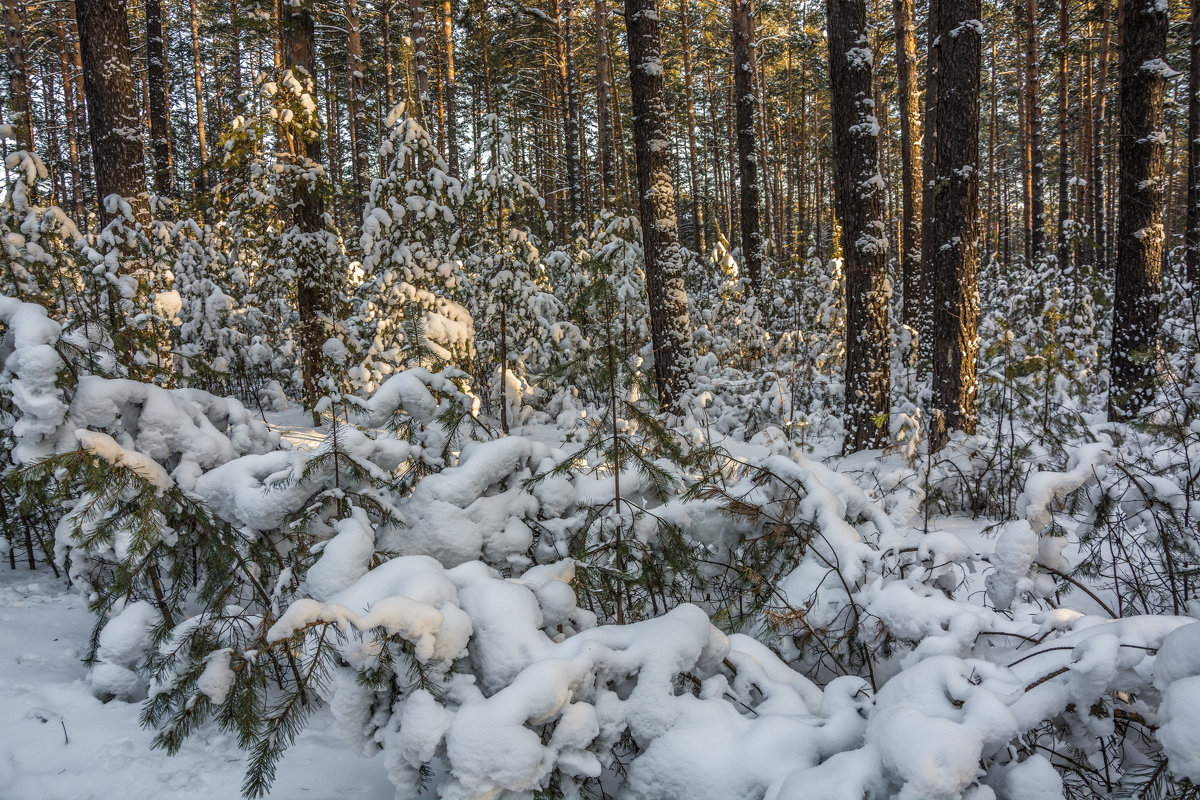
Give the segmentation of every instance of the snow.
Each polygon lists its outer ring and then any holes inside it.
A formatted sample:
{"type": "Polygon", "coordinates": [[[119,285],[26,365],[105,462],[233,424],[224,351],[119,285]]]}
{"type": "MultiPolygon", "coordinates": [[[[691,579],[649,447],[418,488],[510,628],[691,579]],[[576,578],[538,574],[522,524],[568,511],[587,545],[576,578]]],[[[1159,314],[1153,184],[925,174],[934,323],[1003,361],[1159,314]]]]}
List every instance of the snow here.
{"type": "MultiPolygon", "coordinates": [[[[93,621],[84,601],[74,592],[63,589],[48,571],[9,570],[0,567],[0,797],[64,800],[120,797],[132,800],[206,800],[239,797],[245,764],[230,735],[212,729],[193,737],[175,757],[150,748],[152,734],[137,723],[141,705],[117,700],[105,703],[95,697],[81,656],[93,621]]],[[[333,800],[349,797],[391,797],[394,791],[381,761],[355,755],[321,718],[303,732],[295,746],[286,754],[270,797],[333,800]]]]}
{"type": "Polygon", "coordinates": [[[123,448],[110,436],[103,433],[79,428],[75,433],[81,448],[99,458],[104,459],[115,466],[127,468],[161,492],[174,488],[174,484],[164,468],[151,458],[143,453],[123,448]]]}

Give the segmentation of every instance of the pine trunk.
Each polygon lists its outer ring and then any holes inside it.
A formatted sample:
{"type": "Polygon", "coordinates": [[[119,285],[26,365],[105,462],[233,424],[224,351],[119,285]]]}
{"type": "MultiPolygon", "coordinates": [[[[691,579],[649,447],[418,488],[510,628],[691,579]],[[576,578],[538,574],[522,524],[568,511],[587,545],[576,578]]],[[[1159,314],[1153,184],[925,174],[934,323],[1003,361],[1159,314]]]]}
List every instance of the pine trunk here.
{"type": "Polygon", "coordinates": [[[868,48],[865,0],[827,0],[836,214],[840,223],[846,287],[846,431],[843,450],[850,452],[883,446],[888,436],[888,427],[875,422],[889,413],[890,346],[888,341],[887,236],[883,215],[884,184],[879,171],[878,148],[879,130],[872,93],[873,55],[868,48]]]}
{"type": "Polygon", "coordinates": [[[938,39],[937,149],[934,172],[937,188],[928,216],[934,229],[933,276],[933,361],[931,450],[941,449],[952,429],[974,434],[977,420],[977,379],[975,370],[978,344],[979,297],[977,279],[979,213],[978,184],[979,114],[982,24],[980,0],[941,0],[934,30],[938,39]]]}
{"type": "Polygon", "coordinates": [[[706,249],[705,235],[699,187],[700,173],[698,167],[692,67],[692,53],[689,0],[680,0],[681,40],[683,59],[683,71],[688,143],[688,160],[690,177],[691,206],[693,229],[693,250],[702,255],[706,249]]]}
{"type": "Polygon", "coordinates": [[[1026,0],[1025,10],[1026,18],[1025,106],[1029,132],[1029,178],[1030,190],[1031,258],[1036,261],[1044,255],[1045,249],[1044,174],[1044,152],[1040,97],[1039,34],[1036,17],[1037,0],[1026,0]]]}
{"type": "Polygon", "coordinates": [[[360,16],[357,0],[346,0],[345,10],[347,25],[347,73],[348,125],[351,139],[353,166],[353,200],[350,205],[354,221],[359,223],[370,186],[370,169],[366,136],[368,124],[364,101],[365,93],[360,25],[360,16]]]}
{"type": "MultiPolygon", "coordinates": [[[[926,87],[924,105],[924,123],[922,157],[922,218],[928,216],[932,212],[935,193],[935,160],[939,127],[937,123],[939,86],[939,66],[938,51],[935,47],[936,24],[942,0],[929,0],[926,24],[927,33],[926,46],[926,87]]],[[[919,356],[922,362],[928,363],[932,357],[933,338],[932,333],[932,300],[934,292],[934,284],[936,245],[934,222],[931,217],[929,222],[923,225],[921,231],[921,274],[918,328],[919,356]]]]}
{"type": "Polygon", "coordinates": [[[19,6],[19,0],[3,0],[3,10],[9,81],[9,121],[15,131],[18,150],[33,151],[33,121],[25,45],[23,11],[19,6]]]}
{"type": "MultiPolygon", "coordinates": [[[[297,277],[297,310],[299,318],[303,384],[307,402],[315,404],[320,392],[319,384],[321,352],[325,339],[325,320],[331,309],[330,282],[322,261],[314,259],[302,266],[297,277]]],[[[315,26],[311,14],[304,6],[282,3],[281,20],[284,64],[291,69],[298,69],[316,80],[315,26]]],[[[315,233],[323,228],[324,206],[320,194],[312,192],[308,181],[298,181],[293,191],[292,204],[292,223],[300,234],[315,233]]],[[[304,151],[296,154],[317,163],[321,162],[321,143],[319,138],[297,143],[304,151]]]]}
{"type": "Polygon", "coordinates": [[[149,97],[149,109],[151,152],[153,159],[153,182],[155,194],[168,199],[174,193],[172,173],[170,133],[168,112],[169,104],[169,95],[161,0],[146,0],[147,54],[147,78],[149,97]]]}
{"type": "Polygon", "coordinates": [[[1060,271],[1067,271],[1070,267],[1070,233],[1067,229],[1070,212],[1069,180],[1070,164],[1068,147],[1069,135],[1068,83],[1067,0],[1060,0],[1058,22],[1059,47],[1058,92],[1058,133],[1059,137],[1058,150],[1058,202],[1057,263],[1060,271]]]}
{"type": "Polygon", "coordinates": [[[759,214],[759,191],[758,159],[756,153],[757,96],[754,87],[753,0],[732,0],[734,85],[736,96],[736,138],[740,191],[740,220],[742,255],[751,294],[761,298],[764,290],[762,268],[764,245],[759,214]]]}
{"type": "Polygon", "coordinates": [[[1103,143],[1107,132],[1106,94],[1110,52],[1111,30],[1107,0],[1099,0],[1099,9],[1101,17],[1101,47],[1096,75],[1093,115],[1093,173],[1091,186],[1092,206],[1092,237],[1096,244],[1096,268],[1105,269],[1109,263],[1109,251],[1108,222],[1105,199],[1106,174],[1103,143]]]}
{"type": "Polygon", "coordinates": [[[1200,287],[1200,0],[1191,0],[1191,12],[1188,119],[1188,138],[1189,146],[1186,236],[1186,277],[1194,294],[1200,287]]]}
{"type": "Polygon", "coordinates": [[[69,53],[72,48],[68,41],[64,19],[68,12],[64,4],[58,2],[55,6],[57,39],[59,46],[59,61],[61,77],[64,90],[64,102],[68,143],[71,164],[73,212],[78,224],[83,226],[85,217],[83,177],[79,139],[80,133],[79,114],[72,85],[71,63],[69,53]]]}
{"type": "Polygon", "coordinates": [[[573,0],[562,0],[559,17],[560,23],[561,86],[564,96],[561,110],[564,116],[564,159],[566,164],[568,191],[568,226],[583,219],[583,207],[581,186],[579,104],[574,58],[573,19],[573,0]]]}
{"type": "Polygon", "coordinates": [[[922,259],[921,243],[922,207],[917,71],[914,0],[893,0],[898,93],[901,135],[902,220],[900,243],[900,258],[902,279],[903,323],[913,329],[918,329],[922,303],[921,279],[922,259]]]}
{"type": "Polygon", "coordinates": [[[444,100],[446,112],[446,138],[449,170],[452,175],[460,176],[459,135],[457,121],[457,109],[456,74],[455,69],[452,9],[450,0],[443,0],[442,11],[442,25],[443,55],[445,67],[445,75],[444,100]]]}
{"type": "Polygon", "coordinates": [[[429,122],[427,116],[430,111],[429,76],[428,71],[425,8],[422,0],[409,0],[413,45],[413,62],[416,75],[417,97],[417,112],[415,116],[428,128],[429,122]]]}
{"type": "Polygon", "coordinates": [[[595,0],[594,13],[596,28],[596,76],[598,145],[600,168],[600,187],[599,196],[602,209],[607,207],[608,199],[616,195],[616,176],[613,139],[613,123],[611,109],[611,86],[609,82],[610,62],[607,22],[608,9],[606,0],[595,0]]]}
{"type": "Polygon", "coordinates": [[[197,8],[196,0],[190,0],[190,16],[191,26],[197,130],[200,166],[199,171],[199,179],[196,187],[197,193],[205,192],[209,185],[205,111],[205,101],[203,91],[203,70],[201,58],[197,8]]]}
{"type": "Polygon", "coordinates": [[[1166,6],[1151,0],[1126,0],[1121,28],[1120,59],[1119,207],[1109,411],[1111,421],[1135,417],[1154,397],[1160,280],[1163,242],[1165,132],[1163,128],[1163,108],[1168,70],[1165,61],[1168,20],[1166,6]]]}
{"type": "Polygon", "coordinates": [[[143,145],[140,134],[140,121],[131,55],[127,12],[124,0],[76,0],[84,90],[87,104],[90,141],[101,219],[106,221],[112,218],[104,209],[104,198],[116,194],[128,200],[138,221],[148,226],[150,217],[145,178],[143,145]]]}
{"type": "Polygon", "coordinates": [[[687,384],[692,362],[692,345],[675,209],[675,193],[670,177],[669,154],[665,145],[668,141],[668,113],[664,95],[657,0],[624,0],[628,37],[637,183],[656,382],[662,407],[673,408],[687,384]]]}

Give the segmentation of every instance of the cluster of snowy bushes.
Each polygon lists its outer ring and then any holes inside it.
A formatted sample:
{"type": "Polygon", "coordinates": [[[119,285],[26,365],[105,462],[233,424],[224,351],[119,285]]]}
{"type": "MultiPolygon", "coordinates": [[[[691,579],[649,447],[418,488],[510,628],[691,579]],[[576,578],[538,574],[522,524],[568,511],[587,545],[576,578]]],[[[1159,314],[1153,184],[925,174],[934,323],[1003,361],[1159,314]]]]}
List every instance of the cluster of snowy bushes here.
{"type": "Polygon", "coordinates": [[[995,443],[982,439],[955,441],[939,459],[909,459],[905,450],[830,465],[809,457],[777,427],[734,438],[705,415],[732,397],[695,398],[692,413],[663,422],[633,401],[501,437],[481,420],[462,373],[411,369],[390,376],[368,397],[333,395],[324,402],[327,439],[312,451],[290,447],[236,400],[88,372],[95,358],[38,305],[2,298],[4,435],[19,466],[8,477],[9,514],[50,514],[55,561],[87,595],[97,616],[91,680],[98,696],[144,701],[144,721],[172,751],[203,724],[227,729],[250,754],[247,793],[269,788],[278,757],[315,709],[326,704],[349,742],[384,759],[399,797],[624,796],[638,798],[814,797],[1009,798],[1081,796],[1149,790],[1183,796],[1200,777],[1200,651],[1190,479],[1200,440],[1191,429],[1176,447],[1147,452],[1164,434],[1095,425],[1059,468],[1026,475],[1010,521],[988,528],[961,517],[927,517],[931,494],[948,503],[995,443]]]}

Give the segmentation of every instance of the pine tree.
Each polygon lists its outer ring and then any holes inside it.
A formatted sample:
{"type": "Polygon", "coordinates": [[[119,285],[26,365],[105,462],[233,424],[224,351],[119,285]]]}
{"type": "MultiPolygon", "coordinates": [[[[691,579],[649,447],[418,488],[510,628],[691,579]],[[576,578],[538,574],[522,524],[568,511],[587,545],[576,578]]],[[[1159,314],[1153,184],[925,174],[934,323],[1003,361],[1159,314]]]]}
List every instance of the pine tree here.
{"type": "Polygon", "coordinates": [[[828,0],[830,71],[836,204],[846,276],[846,436],[843,448],[848,452],[882,446],[887,436],[886,418],[890,409],[890,345],[888,328],[887,237],[883,214],[884,182],[879,170],[878,147],[879,124],[875,115],[872,82],[874,56],[869,46],[865,3],[860,0],[828,0]]]}
{"type": "Polygon", "coordinates": [[[982,27],[979,0],[937,0],[938,12],[930,31],[937,45],[936,152],[933,171],[928,179],[934,190],[927,216],[932,221],[933,239],[932,303],[933,417],[930,445],[934,451],[944,445],[952,429],[974,434],[977,418],[977,330],[979,313],[978,270],[978,132],[982,27]]]}
{"type": "Polygon", "coordinates": [[[1134,419],[1155,396],[1159,302],[1163,247],[1164,173],[1166,150],[1163,109],[1167,78],[1175,73],[1166,64],[1167,9],[1159,3],[1132,0],[1125,5],[1121,34],[1120,57],[1120,190],[1111,363],[1112,382],[1109,397],[1108,416],[1114,420],[1134,419]]]}
{"type": "Polygon", "coordinates": [[[629,40],[630,68],[639,204],[654,351],[656,383],[660,403],[667,408],[673,407],[686,386],[692,361],[692,348],[675,211],[675,195],[668,159],[668,117],[663,88],[658,8],[656,0],[625,0],[625,15],[629,40]]]}

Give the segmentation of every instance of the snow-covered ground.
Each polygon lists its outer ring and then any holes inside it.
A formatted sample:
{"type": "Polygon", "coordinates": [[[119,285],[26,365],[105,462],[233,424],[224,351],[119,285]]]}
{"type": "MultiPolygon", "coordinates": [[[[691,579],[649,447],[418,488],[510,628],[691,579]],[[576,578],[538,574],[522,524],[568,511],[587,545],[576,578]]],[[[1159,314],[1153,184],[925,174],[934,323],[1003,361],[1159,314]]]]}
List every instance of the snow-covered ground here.
{"type": "MultiPolygon", "coordinates": [[[[152,733],[138,726],[141,703],[99,702],[87,682],[87,667],[81,662],[93,619],[83,598],[67,588],[47,570],[12,569],[0,565],[0,798],[7,800],[192,800],[239,797],[245,769],[244,756],[231,737],[209,728],[190,738],[176,757],[150,748],[152,733]]],[[[317,716],[283,758],[270,798],[329,800],[336,798],[391,798],[395,795],[381,759],[364,759],[351,751],[325,718],[317,716]]]]}

